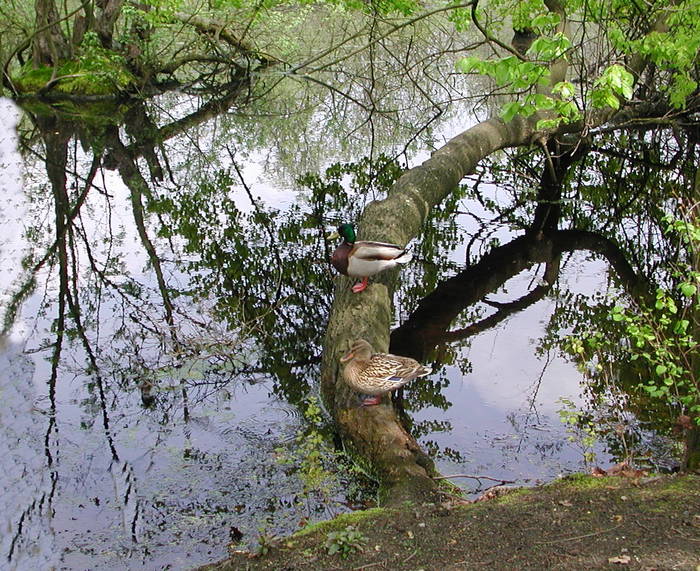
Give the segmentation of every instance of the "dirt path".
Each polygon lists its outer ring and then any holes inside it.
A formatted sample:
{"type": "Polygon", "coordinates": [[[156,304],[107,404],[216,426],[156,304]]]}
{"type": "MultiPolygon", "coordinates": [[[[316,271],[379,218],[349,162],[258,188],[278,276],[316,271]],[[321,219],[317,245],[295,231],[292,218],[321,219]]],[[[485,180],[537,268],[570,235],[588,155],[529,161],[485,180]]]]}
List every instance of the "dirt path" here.
{"type": "Polygon", "coordinates": [[[376,509],[350,514],[311,527],[270,547],[267,553],[255,557],[242,553],[234,554],[234,558],[206,567],[219,570],[368,570],[453,571],[469,569],[643,569],[647,571],[673,569],[700,571],[700,476],[671,476],[633,480],[617,477],[599,478],[579,476],[564,479],[543,487],[505,492],[490,500],[464,505],[445,503],[440,505],[408,506],[399,510],[376,509]],[[338,548],[338,553],[329,554],[329,545],[338,548]]]}

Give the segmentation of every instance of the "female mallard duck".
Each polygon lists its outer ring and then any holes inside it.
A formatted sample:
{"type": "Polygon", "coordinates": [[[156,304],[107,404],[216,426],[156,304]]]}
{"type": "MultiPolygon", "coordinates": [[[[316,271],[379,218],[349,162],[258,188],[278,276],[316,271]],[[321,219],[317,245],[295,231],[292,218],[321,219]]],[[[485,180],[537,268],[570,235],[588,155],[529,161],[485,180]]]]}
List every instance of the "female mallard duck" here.
{"type": "Polygon", "coordinates": [[[389,354],[375,353],[369,342],[361,338],[354,341],[349,352],[339,359],[342,363],[346,363],[343,373],[344,379],[351,388],[370,397],[363,399],[362,406],[376,405],[380,403],[382,395],[399,388],[413,379],[427,375],[432,371],[411,358],[389,354]]]}
{"type": "Polygon", "coordinates": [[[342,274],[355,278],[362,278],[361,282],[354,285],[351,290],[355,293],[363,291],[367,286],[369,277],[399,264],[408,263],[412,258],[412,253],[397,245],[385,243],[368,241],[356,241],[356,235],[352,224],[342,224],[329,238],[333,239],[341,237],[344,239],[331,256],[331,264],[342,274]]]}

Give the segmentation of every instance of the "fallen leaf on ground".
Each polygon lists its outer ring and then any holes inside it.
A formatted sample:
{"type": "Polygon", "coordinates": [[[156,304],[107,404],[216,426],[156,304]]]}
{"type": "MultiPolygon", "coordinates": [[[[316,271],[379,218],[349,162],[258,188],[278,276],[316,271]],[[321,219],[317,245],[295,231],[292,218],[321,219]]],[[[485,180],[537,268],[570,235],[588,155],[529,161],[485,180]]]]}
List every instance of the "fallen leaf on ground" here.
{"type": "Polygon", "coordinates": [[[608,563],[615,564],[620,564],[625,565],[630,563],[631,559],[631,557],[627,555],[621,555],[623,556],[612,557],[608,558],[608,563]]]}
{"type": "Polygon", "coordinates": [[[574,505],[573,504],[571,501],[567,500],[562,500],[558,502],[561,505],[566,507],[570,507],[574,505]]]}

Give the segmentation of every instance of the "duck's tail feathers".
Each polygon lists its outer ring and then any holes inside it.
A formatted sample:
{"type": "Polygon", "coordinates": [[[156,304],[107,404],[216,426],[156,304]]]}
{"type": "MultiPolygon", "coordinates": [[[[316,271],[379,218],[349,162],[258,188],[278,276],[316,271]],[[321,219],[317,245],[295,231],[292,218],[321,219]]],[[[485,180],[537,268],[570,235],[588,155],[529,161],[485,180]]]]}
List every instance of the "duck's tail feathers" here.
{"type": "Polygon", "coordinates": [[[433,372],[431,368],[430,367],[422,366],[422,368],[419,372],[417,376],[418,377],[423,377],[429,375],[433,372]]]}
{"type": "Polygon", "coordinates": [[[409,250],[405,250],[401,255],[394,259],[395,262],[401,264],[405,264],[411,261],[413,257],[413,252],[409,250]]]}

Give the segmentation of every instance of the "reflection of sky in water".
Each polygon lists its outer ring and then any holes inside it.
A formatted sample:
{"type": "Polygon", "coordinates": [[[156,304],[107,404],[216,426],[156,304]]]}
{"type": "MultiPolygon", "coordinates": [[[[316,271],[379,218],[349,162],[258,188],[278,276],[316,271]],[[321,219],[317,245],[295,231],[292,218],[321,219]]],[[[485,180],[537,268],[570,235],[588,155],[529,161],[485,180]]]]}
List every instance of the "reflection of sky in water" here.
{"type": "MultiPolygon", "coordinates": [[[[553,302],[545,299],[510,317],[506,322],[471,339],[469,347],[461,350],[472,364],[472,371],[464,376],[457,367],[447,367],[447,375],[451,383],[442,392],[452,405],[446,412],[434,409],[421,410],[413,416],[415,421],[432,420],[450,421],[451,429],[447,432],[433,432],[422,437],[421,442],[432,441],[442,449],[447,448],[460,452],[461,460],[442,453],[437,460],[439,470],[445,475],[461,473],[513,480],[519,484],[550,480],[561,474],[585,470],[582,448],[568,441],[568,435],[556,412],[563,407],[558,401],[562,397],[581,404],[580,374],[573,365],[552,352],[548,359],[535,356],[536,341],[543,333],[544,322],[552,311],[553,302]]],[[[454,482],[466,489],[478,489],[475,480],[459,478],[454,482]]],[[[598,462],[605,466],[610,458],[597,446],[598,462]]],[[[483,480],[481,488],[491,486],[494,482],[483,480]]]]}
{"type": "Polygon", "coordinates": [[[155,563],[185,568],[224,557],[234,527],[244,534],[245,541],[254,543],[267,511],[277,520],[270,530],[285,532],[296,527],[300,514],[288,508],[300,488],[276,466],[274,449],[290,439],[299,427],[299,422],[285,403],[271,401],[264,385],[235,390],[225,402],[214,399],[192,407],[192,418],[186,426],[179,418],[171,418],[165,427],[157,411],[147,411],[138,406],[137,397],[113,417],[116,446],[121,459],[117,463],[106,454],[103,433],[98,425],[88,431],[77,426],[83,413],[78,406],[65,403],[61,411],[73,436],[61,451],[66,459],[60,499],[57,503],[54,527],[59,544],[70,549],[62,558],[62,563],[70,568],[122,569],[127,558],[131,568],[149,567],[155,563]]]}
{"type": "Polygon", "coordinates": [[[2,271],[0,271],[0,308],[6,303],[7,299],[6,289],[18,275],[24,245],[23,240],[23,219],[26,214],[26,207],[23,193],[19,192],[22,183],[21,170],[21,160],[17,150],[15,127],[19,119],[19,113],[13,103],[6,99],[0,98],[0,194],[2,201],[0,208],[0,259],[2,263],[2,271]]]}
{"type": "Polygon", "coordinates": [[[58,563],[58,553],[52,532],[52,522],[50,514],[50,498],[52,494],[52,480],[50,472],[46,469],[47,459],[45,453],[44,440],[49,420],[39,407],[35,406],[36,396],[32,384],[34,370],[32,359],[22,354],[22,348],[13,342],[0,340],[0,451],[0,555],[4,564],[12,554],[13,569],[44,569],[58,563]]]}
{"type": "MultiPolygon", "coordinates": [[[[27,299],[10,345],[0,348],[3,406],[0,412],[0,430],[10,438],[3,441],[0,524],[11,533],[2,535],[2,555],[6,557],[18,522],[16,514],[28,510],[19,561],[45,567],[58,559],[69,568],[121,569],[155,565],[191,566],[224,557],[232,526],[244,533],[244,541],[253,541],[267,518],[272,531],[294,531],[302,513],[290,506],[301,485],[275,461],[276,447],[288,445],[301,424],[296,409],[269,396],[266,384],[229,387],[230,394],[191,395],[189,424],[183,423],[180,397],[173,391],[170,409],[143,410],[133,383],[116,401],[109,397],[109,430],[118,458],[111,454],[95,391],[88,393],[81,371],[86,357],[78,347],[65,352],[57,395],[57,433],[51,433],[49,450],[56,456],[57,486],[52,505],[56,515],[49,520],[46,505],[31,508],[52,490],[43,444],[49,424],[46,394],[50,368],[48,351],[41,347],[53,317],[36,319],[42,293],[27,299]]],[[[452,405],[449,410],[425,409],[414,414],[415,421],[450,421],[451,431],[427,433],[421,441],[439,445],[438,467],[444,474],[465,473],[528,482],[583,468],[581,451],[569,443],[556,413],[561,395],[577,401],[579,375],[573,366],[556,357],[547,366],[534,355],[535,343],[552,308],[552,302],[544,300],[471,340],[465,352],[474,369],[464,377],[455,366],[446,368],[451,383],[443,392],[452,405]],[[533,407],[530,401],[541,377],[533,407]]],[[[3,161],[3,218],[5,230],[0,251],[5,267],[20,267],[23,205],[17,156],[10,153],[15,140],[8,131],[15,119],[10,107],[0,103],[0,151],[3,161]]],[[[128,194],[117,174],[107,170],[104,181],[115,204],[110,216],[116,232],[124,231],[124,251],[136,252],[124,259],[133,278],[146,283],[151,279],[128,206],[128,194]]],[[[289,191],[270,184],[263,162],[249,156],[243,172],[254,196],[281,209],[292,201],[289,191]]],[[[583,283],[575,271],[562,276],[583,290],[600,287],[603,264],[577,261],[587,276],[583,283]]],[[[508,282],[509,294],[492,298],[508,300],[527,288],[532,276],[523,274],[508,282]]],[[[106,233],[98,208],[95,218],[83,221],[94,238],[106,233]]],[[[15,275],[6,271],[0,277],[4,291],[15,275]]],[[[455,480],[469,490],[476,486],[473,480],[455,480]]],[[[186,276],[169,274],[166,279],[185,283],[186,276]]],[[[458,247],[453,259],[463,262],[463,251],[458,247]]],[[[244,210],[250,206],[245,198],[238,206],[244,210]]],[[[329,516],[321,507],[317,517],[329,516]]],[[[111,325],[102,323],[104,336],[111,325]]]]}

